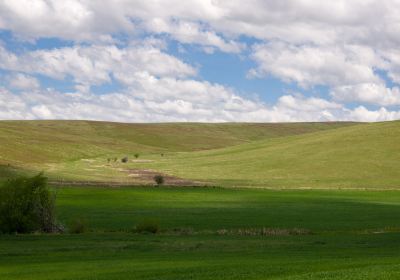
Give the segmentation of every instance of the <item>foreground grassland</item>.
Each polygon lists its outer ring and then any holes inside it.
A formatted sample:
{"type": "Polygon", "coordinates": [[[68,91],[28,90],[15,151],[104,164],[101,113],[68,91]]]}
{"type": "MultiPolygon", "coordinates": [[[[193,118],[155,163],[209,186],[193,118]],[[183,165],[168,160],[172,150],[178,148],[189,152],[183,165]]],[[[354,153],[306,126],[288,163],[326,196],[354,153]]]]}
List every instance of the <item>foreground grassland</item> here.
{"type": "Polygon", "coordinates": [[[82,217],[88,221],[91,231],[81,235],[32,235],[0,236],[0,279],[205,279],[400,279],[400,191],[336,191],[294,190],[276,191],[249,189],[187,188],[74,188],[58,188],[58,218],[65,223],[75,217],[82,217]],[[220,235],[217,230],[261,228],[262,227],[287,229],[302,228],[310,230],[312,234],[299,235],[255,236],[245,236],[237,234],[220,235]],[[145,218],[159,219],[161,234],[133,234],[128,231],[145,218]]]}

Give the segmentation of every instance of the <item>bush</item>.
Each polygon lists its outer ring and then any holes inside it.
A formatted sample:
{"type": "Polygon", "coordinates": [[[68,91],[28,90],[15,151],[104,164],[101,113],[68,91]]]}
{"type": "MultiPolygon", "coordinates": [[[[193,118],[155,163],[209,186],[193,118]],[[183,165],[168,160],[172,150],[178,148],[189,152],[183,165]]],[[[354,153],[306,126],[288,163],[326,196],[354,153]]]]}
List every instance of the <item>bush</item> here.
{"type": "Polygon", "coordinates": [[[139,155],[138,153],[135,153],[134,156],[136,159],[140,156],[139,155]]]}
{"type": "Polygon", "coordinates": [[[57,226],[55,222],[55,195],[48,190],[47,182],[47,178],[41,173],[31,178],[21,177],[7,181],[0,189],[0,232],[5,233],[27,233],[36,231],[47,232],[53,232],[57,230],[57,226]]]}
{"type": "Polygon", "coordinates": [[[155,177],[153,178],[156,183],[158,186],[163,184],[164,182],[164,177],[161,175],[155,175],[157,176],[153,176],[155,177]]]}
{"type": "Polygon", "coordinates": [[[84,233],[88,231],[87,221],[81,218],[78,218],[74,220],[70,223],[69,229],[69,233],[75,234],[79,234],[84,233]]]}
{"type": "Polygon", "coordinates": [[[160,227],[158,221],[153,219],[148,219],[141,221],[135,228],[134,232],[141,233],[151,233],[155,234],[159,232],[160,231],[160,227]]]}
{"type": "Polygon", "coordinates": [[[128,161],[128,157],[126,156],[122,158],[121,161],[123,163],[127,163],[128,161]]]}

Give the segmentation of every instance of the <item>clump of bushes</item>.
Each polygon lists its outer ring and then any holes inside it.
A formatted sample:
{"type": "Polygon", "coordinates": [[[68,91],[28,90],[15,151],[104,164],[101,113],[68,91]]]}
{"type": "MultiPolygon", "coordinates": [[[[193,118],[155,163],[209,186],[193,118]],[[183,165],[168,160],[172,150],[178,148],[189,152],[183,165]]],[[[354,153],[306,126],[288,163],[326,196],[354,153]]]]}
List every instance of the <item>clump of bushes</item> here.
{"type": "Polygon", "coordinates": [[[158,221],[154,219],[146,219],[138,223],[134,229],[134,232],[137,233],[150,233],[155,234],[159,232],[160,230],[160,226],[158,221]]]}
{"type": "Polygon", "coordinates": [[[153,178],[155,182],[157,185],[158,186],[162,185],[164,182],[164,177],[161,175],[155,175],[157,176],[153,176],[155,177],[153,178]]]}
{"type": "Polygon", "coordinates": [[[55,218],[55,194],[50,191],[47,185],[47,178],[41,173],[31,178],[23,177],[19,177],[15,179],[9,180],[0,189],[0,232],[5,233],[16,233],[45,232],[49,233],[59,231],[61,227],[57,226],[55,218]]]}
{"type": "Polygon", "coordinates": [[[126,156],[122,158],[121,161],[123,163],[127,163],[128,161],[128,157],[126,156]]]}
{"type": "Polygon", "coordinates": [[[85,219],[81,218],[76,218],[78,219],[74,219],[70,224],[69,229],[69,233],[75,234],[79,234],[84,233],[88,231],[88,227],[87,222],[85,219]]]}

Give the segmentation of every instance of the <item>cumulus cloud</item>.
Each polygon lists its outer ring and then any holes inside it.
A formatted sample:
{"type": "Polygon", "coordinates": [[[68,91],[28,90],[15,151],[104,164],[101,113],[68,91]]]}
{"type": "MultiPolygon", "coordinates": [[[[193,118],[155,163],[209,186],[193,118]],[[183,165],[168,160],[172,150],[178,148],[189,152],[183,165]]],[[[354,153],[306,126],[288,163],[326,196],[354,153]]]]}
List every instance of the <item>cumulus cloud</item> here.
{"type": "Polygon", "coordinates": [[[400,91],[398,87],[388,88],[383,84],[369,83],[363,83],[361,84],[343,86],[334,87],[331,93],[335,100],[343,102],[362,101],[363,103],[376,104],[383,106],[391,106],[400,105],[400,91]]]}
{"type": "Polygon", "coordinates": [[[112,77],[123,83],[128,84],[132,83],[135,75],[139,72],[157,76],[184,77],[196,75],[196,69],[176,58],[163,52],[159,49],[152,46],[134,46],[121,49],[113,45],[93,45],[91,46],[82,46],[66,47],[49,50],[39,50],[28,52],[18,55],[8,51],[5,48],[0,46],[0,68],[15,71],[23,71],[27,73],[34,73],[44,75],[56,79],[63,79],[70,75],[77,84],[86,85],[98,85],[111,82],[112,77]]]}
{"type": "MultiPolygon", "coordinates": [[[[99,95],[91,93],[63,93],[48,89],[25,92],[15,94],[3,88],[0,88],[0,119],[72,119],[101,120],[125,122],[162,122],[191,121],[214,122],[239,121],[248,122],[282,122],[305,121],[331,121],[336,120],[373,121],[392,120],[400,117],[400,111],[389,111],[383,107],[377,110],[369,110],[361,106],[351,110],[337,103],[318,98],[309,98],[299,95],[286,95],[281,97],[276,104],[271,106],[255,101],[242,98],[233,92],[218,85],[204,84],[204,90],[217,92],[224,91],[223,99],[219,93],[208,97],[208,101],[199,103],[195,99],[187,98],[145,99],[142,94],[131,89],[127,92],[118,92],[99,95]]],[[[158,91],[162,92],[165,84],[161,83],[158,91]]],[[[167,95],[171,88],[165,89],[167,95]]],[[[174,87],[180,87],[179,82],[174,87]]]]}
{"type": "Polygon", "coordinates": [[[0,95],[2,99],[2,115],[15,116],[21,110],[20,118],[63,118],[62,108],[67,116],[78,116],[88,119],[106,115],[108,119],[128,121],[166,120],[225,121],[372,120],[395,119],[399,116],[396,110],[392,111],[384,107],[400,105],[400,53],[398,49],[400,42],[400,0],[341,0],[333,1],[287,0],[277,1],[267,0],[231,1],[197,0],[184,1],[174,0],[117,0],[92,1],[88,0],[0,0],[0,29],[10,31],[16,40],[27,40],[34,46],[38,38],[55,38],[68,41],[68,45],[50,49],[42,49],[11,51],[0,44],[0,68],[10,72],[7,85],[11,90],[3,89],[0,95]],[[297,95],[282,95],[276,103],[269,106],[238,95],[229,87],[196,79],[198,68],[168,53],[169,41],[178,41],[181,50],[194,46],[208,53],[219,51],[239,55],[243,59],[251,59],[256,65],[248,71],[248,77],[260,79],[271,76],[287,83],[294,83],[307,92],[311,87],[322,86],[329,88],[331,100],[297,95]],[[68,93],[42,89],[35,75],[41,75],[58,80],[73,80],[76,92],[68,93]],[[121,90],[100,95],[92,92],[92,86],[119,83],[121,90]],[[346,108],[346,102],[356,102],[360,106],[351,110],[346,108]],[[371,104],[376,109],[368,110],[363,104],[371,104]],[[126,111],[116,109],[124,105],[128,107],[126,111]],[[11,105],[3,104],[8,97],[11,105]]]}
{"type": "Polygon", "coordinates": [[[182,43],[189,44],[197,44],[203,46],[207,53],[216,49],[218,49],[224,52],[231,53],[240,53],[245,47],[245,43],[239,43],[231,39],[228,41],[216,34],[216,32],[210,30],[205,26],[197,23],[186,21],[165,20],[161,18],[155,18],[146,23],[144,27],[149,31],[160,34],[164,33],[168,34],[173,38],[182,43]]]}
{"type": "Polygon", "coordinates": [[[289,82],[295,82],[304,87],[316,85],[324,85],[333,86],[345,84],[354,84],[366,82],[379,82],[380,78],[374,72],[373,67],[380,65],[380,60],[375,55],[373,50],[366,47],[359,46],[329,47],[304,46],[294,46],[279,42],[255,45],[252,57],[258,64],[258,67],[250,71],[250,76],[261,76],[269,74],[289,82]]]}
{"type": "Polygon", "coordinates": [[[7,78],[8,82],[8,84],[11,88],[23,90],[36,89],[40,88],[40,84],[38,80],[34,77],[21,73],[15,73],[7,78]]]}
{"type": "MultiPolygon", "coordinates": [[[[228,35],[246,35],[265,40],[280,39],[294,43],[310,43],[325,44],[339,41],[356,42],[365,42],[371,44],[389,44],[394,45],[399,42],[398,33],[400,27],[398,24],[399,0],[358,0],[348,1],[344,0],[330,1],[288,0],[276,1],[254,0],[244,1],[234,0],[230,1],[198,0],[185,1],[173,0],[164,1],[156,0],[141,1],[137,0],[125,0],[121,1],[109,0],[100,1],[76,0],[57,1],[53,0],[7,0],[1,2],[0,8],[1,18],[1,27],[12,31],[23,36],[44,37],[60,37],[68,39],[87,40],[98,37],[106,37],[115,32],[135,32],[139,22],[151,22],[155,19],[167,22],[171,20],[180,21],[204,22],[214,31],[228,35]],[[374,39],[382,39],[378,42],[374,39]]],[[[179,24],[175,28],[182,28],[179,24]]]]}

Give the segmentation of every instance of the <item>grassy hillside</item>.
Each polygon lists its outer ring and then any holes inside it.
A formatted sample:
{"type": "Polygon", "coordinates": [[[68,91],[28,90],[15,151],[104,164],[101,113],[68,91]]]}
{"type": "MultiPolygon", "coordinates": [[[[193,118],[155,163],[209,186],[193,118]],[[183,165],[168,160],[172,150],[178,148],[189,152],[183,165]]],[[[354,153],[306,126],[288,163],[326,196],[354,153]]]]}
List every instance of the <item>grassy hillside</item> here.
{"type": "Polygon", "coordinates": [[[400,188],[400,122],[391,122],[368,124],[348,127],[332,130],[300,135],[258,141],[242,145],[208,151],[171,155],[170,157],[161,159],[155,158],[153,162],[143,163],[137,163],[135,167],[155,169],[181,177],[209,182],[219,185],[260,186],[275,187],[313,187],[400,188]]]}
{"type": "Polygon", "coordinates": [[[153,174],[159,172],[188,180],[192,183],[227,186],[250,186],[292,188],[400,188],[400,122],[389,122],[366,124],[311,123],[283,124],[126,124],[79,121],[33,121],[31,122],[0,122],[0,161],[3,165],[0,169],[0,174],[3,178],[15,175],[18,171],[43,170],[54,180],[115,182],[122,183],[151,183],[153,174]],[[108,163],[107,158],[120,157],[128,154],[130,158],[129,164],[124,164],[119,161],[108,163]],[[141,153],[139,159],[132,158],[135,152],[141,153]]]}
{"type": "Polygon", "coordinates": [[[147,153],[184,152],[218,148],[247,143],[252,141],[306,133],[352,125],[354,123],[306,123],[284,124],[245,124],[241,123],[213,124],[183,123],[159,124],[132,124],[85,121],[0,121],[0,176],[4,177],[11,176],[20,170],[44,170],[61,177],[67,173],[81,173],[83,176],[77,178],[89,178],[106,173],[106,178],[118,176],[118,172],[111,170],[100,170],[97,174],[84,169],[94,169],[87,166],[81,160],[89,160],[101,157],[104,165],[104,158],[147,153]]]}

